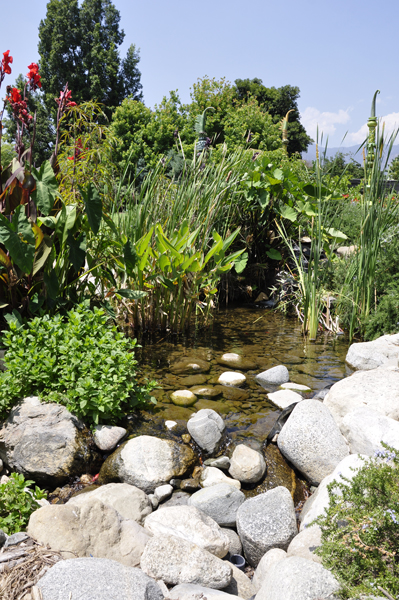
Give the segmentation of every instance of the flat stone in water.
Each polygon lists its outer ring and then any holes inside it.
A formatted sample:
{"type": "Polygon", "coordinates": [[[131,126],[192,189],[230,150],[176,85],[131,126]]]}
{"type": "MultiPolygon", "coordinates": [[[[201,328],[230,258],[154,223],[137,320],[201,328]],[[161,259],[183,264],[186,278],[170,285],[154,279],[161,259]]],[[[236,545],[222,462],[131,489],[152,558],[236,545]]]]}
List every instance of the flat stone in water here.
{"type": "Polygon", "coordinates": [[[254,362],[244,358],[238,354],[234,353],[225,353],[216,361],[220,364],[232,368],[240,369],[245,370],[253,370],[257,369],[257,364],[254,362]]]}
{"type": "Polygon", "coordinates": [[[198,410],[205,409],[211,409],[220,414],[224,415],[228,413],[231,409],[226,403],[221,400],[217,400],[207,399],[203,398],[203,399],[198,400],[194,408],[198,410]]]}
{"type": "Polygon", "coordinates": [[[211,386],[202,385],[197,385],[193,387],[191,387],[190,391],[198,397],[213,398],[221,395],[221,391],[211,386]]]}
{"type": "Polygon", "coordinates": [[[171,402],[177,406],[185,407],[189,407],[196,403],[197,397],[192,391],[186,390],[180,390],[173,392],[170,396],[171,402]]]}
{"type": "Polygon", "coordinates": [[[237,372],[228,371],[221,374],[218,379],[218,383],[223,385],[232,386],[239,386],[246,382],[246,376],[241,373],[237,372]]]}
{"type": "Polygon", "coordinates": [[[288,383],[281,384],[280,386],[282,389],[286,389],[294,391],[298,391],[310,392],[311,388],[305,385],[300,384],[292,382],[288,382],[288,383]]]}
{"type": "Polygon", "coordinates": [[[207,362],[201,359],[192,358],[185,358],[185,359],[176,363],[170,367],[170,372],[177,375],[184,374],[192,374],[205,373],[209,372],[211,365],[207,362]]]}
{"type": "Polygon", "coordinates": [[[241,390],[233,387],[218,385],[214,389],[220,389],[221,393],[226,400],[239,401],[243,401],[249,399],[249,393],[243,390],[241,390]]]}
{"type": "Polygon", "coordinates": [[[204,375],[200,374],[196,375],[193,375],[182,378],[179,381],[180,385],[189,387],[194,386],[206,384],[208,377],[204,375]]]}
{"type": "Polygon", "coordinates": [[[269,400],[281,409],[285,409],[292,404],[302,401],[303,397],[298,393],[291,390],[287,390],[283,389],[276,392],[267,394],[269,400]]]}

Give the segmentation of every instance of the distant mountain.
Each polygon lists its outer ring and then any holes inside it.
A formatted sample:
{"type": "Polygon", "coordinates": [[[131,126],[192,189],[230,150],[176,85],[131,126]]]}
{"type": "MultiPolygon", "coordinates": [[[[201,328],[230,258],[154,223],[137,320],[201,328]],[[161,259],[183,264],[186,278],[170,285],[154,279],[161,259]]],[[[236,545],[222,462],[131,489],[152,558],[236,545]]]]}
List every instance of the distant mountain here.
{"type": "MultiPolygon", "coordinates": [[[[341,147],[327,148],[325,156],[330,159],[334,157],[337,152],[342,152],[346,157],[348,161],[351,157],[362,165],[363,159],[363,148],[358,152],[359,145],[354,146],[346,147],[341,147]]],[[[314,161],[316,158],[316,144],[309,146],[307,153],[302,153],[302,159],[308,161],[314,161]]],[[[399,155],[399,144],[395,144],[392,149],[390,160],[392,160],[399,155]]],[[[319,152],[324,155],[324,148],[322,151],[319,147],[319,152]]]]}

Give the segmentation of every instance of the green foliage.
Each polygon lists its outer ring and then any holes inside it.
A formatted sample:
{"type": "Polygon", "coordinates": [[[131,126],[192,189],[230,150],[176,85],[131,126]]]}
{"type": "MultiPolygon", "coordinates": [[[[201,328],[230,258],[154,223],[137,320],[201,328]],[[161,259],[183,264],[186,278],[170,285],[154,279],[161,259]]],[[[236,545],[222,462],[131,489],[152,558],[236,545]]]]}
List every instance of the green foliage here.
{"type": "Polygon", "coordinates": [[[123,417],[126,411],[143,404],[150,399],[149,392],[154,387],[152,383],[145,386],[138,385],[135,379],[136,367],[133,351],[137,341],[126,338],[113,327],[107,326],[107,317],[104,311],[96,308],[91,311],[87,305],[83,304],[68,312],[64,320],[59,314],[51,318],[47,315],[35,318],[22,327],[13,321],[9,323],[10,330],[4,333],[3,341],[7,350],[5,357],[6,371],[0,375],[0,382],[4,391],[0,404],[3,417],[20,398],[29,395],[38,395],[45,401],[53,401],[64,405],[74,414],[91,423],[111,423],[123,417]]]}
{"type": "Polygon", "coordinates": [[[297,103],[300,91],[298,87],[288,85],[277,88],[273,87],[269,88],[265,87],[261,79],[255,78],[253,79],[235,80],[235,92],[237,99],[241,102],[254,98],[264,112],[268,112],[276,124],[280,123],[282,118],[286,116],[287,112],[292,110],[289,117],[288,128],[288,154],[300,153],[306,151],[312,140],[307,134],[303,126],[300,122],[300,116],[297,103]]]}
{"type": "Polygon", "coordinates": [[[399,180],[399,156],[396,156],[391,162],[389,166],[388,174],[388,178],[394,180],[399,180]]]}
{"type": "Polygon", "coordinates": [[[12,162],[13,158],[16,158],[16,154],[14,149],[12,145],[9,143],[5,143],[3,142],[1,146],[1,168],[5,168],[12,162]]]}
{"type": "Polygon", "coordinates": [[[74,100],[79,103],[92,100],[104,103],[108,108],[118,106],[126,96],[130,95],[138,100],[142,100],[140,77],[138,67],[139,55],[134,46],[130,45],[126,58],[121,61],[118,50],[126,34],[119,28],[120,14],[110,0],[84,0],[80,6],[77,0],[49,0],[45,19],[41,21],[39,28],[39,44],[40,64],[46,107],[53,114],[55,109],[54,99],[64,87],[67,81],[72,92],[74,100]]]}
{"type": "Polygon", "coordinates": [[[396,450],[382,443],[384,449],[376,452],[374,458],[365,459],[364,465],[359,469],[351,480],[342,477],[342,482],[332,482],[328,487],[330,495],[330,502],[325,514],[316,519],[322,530],[322,544],[316,551],[322,558],[323,565],[332,571],[342,585],[341,592],[343,598],[356,598],[363,594],[382,595],[377,593],[377,585],[395,597],[399,594],[399,564],[397,557],[399,550],[399,496],[398,477],[399,457],[396,450]]]}
{"type": "Polygon", "coordinates": [[[22,531],[25,531],[31,514],[41,506],[37,501],[46,498],[46,493],[37,486],[34,489],[30,487],[35,482],[30,480],[26,480],[22,474],[12,473],[8,481],[0,485],[0,529],[9,535],[22,531]]]}
{"type": "Polygon", "coordinates": [[[349,179],[364,179],[364,168],[349,155],[338,151],[335,156],[331,158],[325,157],[323,161],[323,167],[326,173],[328,173],[332,176],[342,177],[343,174],[349,179]]]}

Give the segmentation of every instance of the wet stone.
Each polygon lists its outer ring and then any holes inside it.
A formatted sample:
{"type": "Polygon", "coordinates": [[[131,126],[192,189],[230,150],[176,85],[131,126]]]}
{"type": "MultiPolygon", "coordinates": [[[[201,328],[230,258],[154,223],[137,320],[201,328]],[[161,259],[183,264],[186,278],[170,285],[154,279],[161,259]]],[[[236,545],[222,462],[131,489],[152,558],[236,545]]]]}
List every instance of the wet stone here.
{"type": "Polygon", "coordinates": [[[221,395],[221,391],[213,387],[204,385],[196,385],[189,390],[198,397],[213,398],[221,395]]]}
{"type": "Polygon", "coordinates": [[[210,371],[211,364],[201,359],[193,358],[185,358],[185,359],[176,363],[170,367],[170,371],[174,374],[178,375],[185,374],[189,375],[190,374],[206,373],[210,371]]]}
{"type": "Polygon", "coordinates": [[[238,372],[229,371],[221,374],[218,379],[218,383],[227,386],[239,386],[245,383],[246,379],[246,376],[238,372]]]}
{"type": "Polygon", "coordinates": [[[180,385],[189,387],[194,386],[199,386],[203,385],[207,383],[208,377],[204,375],[200,374],[196,375],[193,375],[181,378],[179,381],[180,385]]]}
{"type": "Polygon", "coordinates": [[[226,400],[230,400],[234,401],[241,402],[249,398],[249,393],[243,390],[241,390],[233,387],[218,385],[214,387],[222,392],[221,393],[226,400]]]}
{"type": "Polygon", "coordinates": [[[256,370],[257,366],[256,362],[246,359],[236,353],[225,353],[217,360],[218,364],[229,367],[234,369],[251,370],[256,370]]]}
{"type": "Polygon", "coordinates": [[[189,407],[193,405],[197,401],[197,397],[192,391],[186,390],[177,390],[170,395],[170,398],[173,404],[183,407],[189,407]]]}

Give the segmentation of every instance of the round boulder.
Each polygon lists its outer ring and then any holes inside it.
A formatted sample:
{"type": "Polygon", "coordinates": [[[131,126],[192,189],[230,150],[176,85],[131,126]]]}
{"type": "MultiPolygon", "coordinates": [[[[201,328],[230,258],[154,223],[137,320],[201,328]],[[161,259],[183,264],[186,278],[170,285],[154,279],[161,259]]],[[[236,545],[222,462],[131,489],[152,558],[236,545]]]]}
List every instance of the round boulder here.
{"type": "Polygon", "coordinates": [[[221,483],[195,492],[190,498],[187,504],[194,506],[217,522],[220,526],[229,527],[235,527],[237,510],[241,504],[245,501],[245,497],[243,493],[235,487],[225,483],[221,483]]]}
{"type": "Polygon", "coordinates": [[[255,483],[261,480],[266,471],[266,464],[262,454],[243,444],[240,444],[234,449],[229,470],[231,476],[243,483],[255,483]]]}
{"type": "Polygon", "coordinates": [[[314,485],[318,485],[322,479],[331,473],[339,462],[349,454],[349,449],[347,444],[327,407],[317,400],[309,399],[298,403],[278,436],[277,444],[282,454],[314,485]]]}
{"type": "Polygon", "coordinates": [[[154,492],[155,488],[168,482],[174,477],[180,477],[186,473],[188,469],[194,465],[196,457],[193,451],[189,446],[170,440],[165,440],[150,436],[140,436],[127,441],[114,452],[104,463],[100,472],[100,482],[104,483],[117,480],[136,486],[148,494],[154,492]]]}
{"type": "Polygon", "coordinates": [[[246,382],[246,377],[244,374],[237,372],[229,371],[221,374],[218,379],[218,383],[222,385],[231,386],[239,386],[246,382]]]}
{"type": "Polygon", "coordinates": [[[279,548],[286,550],[293,537],[298,533],[294,504],[291,495],[287,488],[280,486],[245,501],[237,511],[237,530],[243,546],[245,557],[251,565],[256,567],[264,554],[272,548],[279,548]]]}
{"type": "Polygon", "coordinates": [[[172,392],[170,396],[172,403],[178,406],[188,407],[193,405],[197,401],[197,397],[192,391],[186,390],[177,390],[179,391],[172,392]]]}
{"type": "Polygon", "coordinates": [[[280,385],[289,381],[289,373],[287,368],[283,365],[279,365],[263,372],[255,376],[256,381],[262,385],[280,385]]]}
{"type": "Polygon", "coordinates": [[[197,444],[201,448],[208,453],[214,452],[220,442],[225,426],[222,418],[216,412],[211,409],[202,409],[193,415],[189,420],[187,424],[187,428],[190,434],[197,444]]]}
{"type": "Polygon", "coordinates": [[[236,353],[225,353],[216,361],[222,365],[233,369],[246,370],[253,370],[257,368],[257,366],[255,362],[246,359],[236,353]]]}

